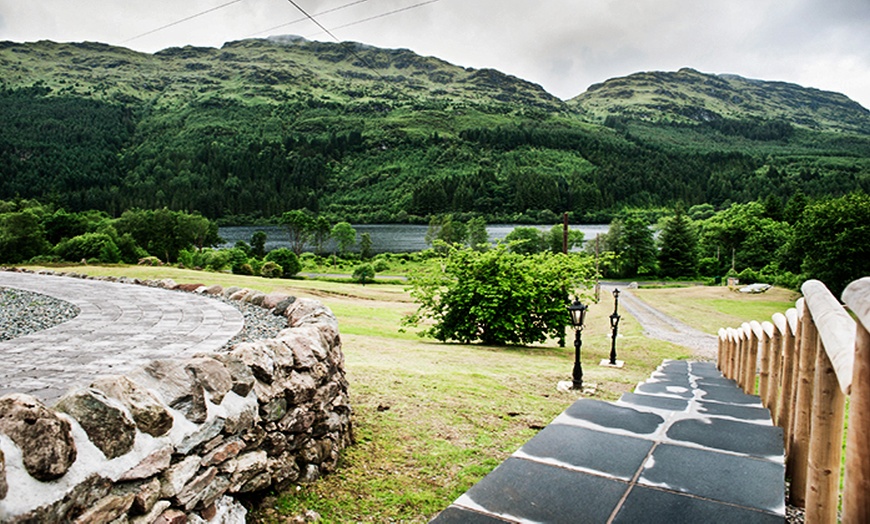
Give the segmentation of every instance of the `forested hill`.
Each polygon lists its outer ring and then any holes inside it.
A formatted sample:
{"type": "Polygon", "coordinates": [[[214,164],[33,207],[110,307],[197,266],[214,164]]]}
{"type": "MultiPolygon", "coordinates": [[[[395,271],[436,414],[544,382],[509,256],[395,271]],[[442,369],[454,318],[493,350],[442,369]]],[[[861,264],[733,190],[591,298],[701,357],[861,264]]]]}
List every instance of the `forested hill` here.
{"type": "Polygon", "coordinates": [[[569,105],[584,113],[602,120],[609,116],[663,123],[705,123],[731,119],[758,119],[778,121],[822,131],[837,131],[870,134],[870,111],[843,94],[802,87],[795,84],[748,79],[735,75],[721,75],[705,74],[689,68],[683,68],[676,72],[643,72],[593,85],[584,93],[569,101],[569,105]]]}
{"type": "Polygon", "coordinates": [[[235,221],[302,208],[353,221],[412,221],[443,212],[478,213],[495,220],[551,220],[558,212],[573,211],[575,220],[605,220],[621,207],[746,201],[773,195],[784,201],[798,189],[811,196],[870,189],[870,113],[846,97],[791,85],[708,75],[689,70],[672,73],[646,73],[609,81],[566,103],[534,84],[493,70],[466,69],[406,50],[381,49],[352,43],[333,44],[283,37],[230,42],[221,48],[172,48],[151,55],[97,43],[0,43],[0,199],[35,198],[72,210],[100,209],[116,215],[128,208],[172,208],[235,221]]]}

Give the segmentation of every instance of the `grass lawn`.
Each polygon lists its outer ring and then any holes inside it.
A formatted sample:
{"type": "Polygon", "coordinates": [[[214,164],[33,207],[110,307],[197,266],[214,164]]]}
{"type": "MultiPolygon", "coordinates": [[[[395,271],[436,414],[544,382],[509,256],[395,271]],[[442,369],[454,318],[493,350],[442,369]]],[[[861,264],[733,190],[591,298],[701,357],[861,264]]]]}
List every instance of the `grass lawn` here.
{"type": "Polygon", "coordinates": [[[738,327],[744,322],[755,320],[759,322],[770,321],[772,315],[777,312],[784,313],[788,309],[793,307],[800,294],[783,288],[773,288],[762,294],[746,294],[731,290],[727,287],[692,286],[679,288],[644,288],[631,291],[636,296],[666,313],[698,329],[716,335],[721,327],[738,327]]]}
{"type": "MultiPolygon", "coordinates": [[[[358,284],[309,280],[276,280],[166,268],[77,266],[70,270],[82,273],[158,279],[171,278],[178,282],[233,285],[317,298],[332,309],[339,319],[350,389],[356,444],[343,452],[339,470],[321,480],[267,496],[249,518],[253,522],[282,522],[306,510],[316,510],[326,522],[427,522],[533,436],[579,397],[577,393],[556,391],[557,382],[570,379],[573,361],[573,333],[568,334],[568,347],[562,349],[554,342],[532,347],[497,347],[436,343],[399,330],[400,319],[416,307],[400,284],[358,284]]],[[[692,357],[683,347],[645,338],[636,320],[623,310],[618,346],[619,358],[627,363],[622,370],[599,367],[596,363],[610,355],[609,318],[613,303],[606,300],[590,307],[583,336],[584,383],[598,385],[594,397],[612,401],[644,379],[666,358],[686,359],[692,357]]],[[[692,317],[716,317],[705,332],[753,319],[766,320],[773,312],[787,309],[791,295],[781,291],[751,297],[714,288],[638,290],[638,296],[697,326],[692,317]]]]}

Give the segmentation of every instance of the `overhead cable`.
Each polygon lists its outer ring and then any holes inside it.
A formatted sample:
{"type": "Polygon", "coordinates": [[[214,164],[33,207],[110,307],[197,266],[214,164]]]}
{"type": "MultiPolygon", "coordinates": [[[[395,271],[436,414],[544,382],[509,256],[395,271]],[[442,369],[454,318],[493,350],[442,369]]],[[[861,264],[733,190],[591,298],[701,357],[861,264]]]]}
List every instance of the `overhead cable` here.
{"type": "Polygon", "coordinates": [[[334,27],[333,30],[346,28],[389,16],[395,14],[417,8],[429,4],[438,2],[441,0],[429,0],[424,2],[423,2],[377,15],[342,25],[334,27]]]}
{"type": "Polygon", "coordinates": [[[157,32],[193,19],[243,1],[244,0],[231,0],[231,1],[198,13],[173,22],[130,38],[121,42],[123,44],[157,32]]]}
{"type": "MultiPolygon", "coordinates": [[[[288,22],[254,33],[248,36],[254,36],[266,33],[285,27],[309,20],[306,16],[292,21],[288,22]]],[[[344,4],[340,6],[317,13],[311,16],[320,16],[335,12],[359,4],[369,1],[370,0],[358,0],[344,4]]]]}

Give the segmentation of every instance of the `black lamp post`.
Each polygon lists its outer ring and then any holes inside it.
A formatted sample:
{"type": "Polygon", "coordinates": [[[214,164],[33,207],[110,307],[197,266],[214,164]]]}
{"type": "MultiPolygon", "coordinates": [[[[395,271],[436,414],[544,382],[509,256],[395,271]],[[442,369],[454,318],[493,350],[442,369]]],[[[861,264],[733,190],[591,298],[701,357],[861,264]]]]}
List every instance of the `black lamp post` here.
{"type": "Polygon", "coordinates": [[[621,316],[617,313],[619,292],[619,289],[614,289],[613,293],[614,299],[614,312],[609,316],[612,330],[612,343],[610,355],[610,365],[617,366],[616,344],[618,325],[621,316]]]}
{"type": "Polygon", "coordinates": [[[583,385],[582,382],[583,374],[580,359],[580,352],[582,344],[581,336],[581,332],[584,326],[585,321],[585,317],[588,307],[575,298],[574,302],[570,305],[567,308],[571,316],[571,321],[575,331],[575,358],[572,377],[572,388],[582,390],[583,385]]]}

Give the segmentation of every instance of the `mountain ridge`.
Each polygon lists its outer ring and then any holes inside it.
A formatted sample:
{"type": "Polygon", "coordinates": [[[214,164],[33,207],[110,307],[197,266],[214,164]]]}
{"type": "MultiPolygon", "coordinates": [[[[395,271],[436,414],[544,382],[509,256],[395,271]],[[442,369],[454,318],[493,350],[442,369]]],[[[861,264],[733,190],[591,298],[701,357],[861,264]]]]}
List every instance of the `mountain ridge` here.
{"type": "Polygon", "coordinates": [[[553,96],[541,86],[493,69],[466,68],[404,49],[383,49],[356,43],[328,43],[285,37],[231,41],[220,47],[173,47],[150,54],[100,43],[0,42],[0,183],[0,198],[42,198],[73,210],[100,209],[116,215],[132,207],[199,211],[208,217],[273,216],[301,207],[358,222],[425,221],[427,216],[448,212],[480,214],[502,221],[549,221],[567,209],[579,220],[601,221],[621,208],[744,201],[772,194],[783,201],[798,190],[815,197],[870,188],[870,137],[867,112],[846,98],[788,85],[710,75],[692,70],[638,74],[608,80],[568,102],[553,96]]]}
{"type": "Polygon", "coordinates": [[[762,118],[783,120],[812,129],[870,134],[870,111],[841,93],[810,88],[787,82],[751,79],[735,74],[708,74],[686,67],[675,72],[663,71],[640,72],[622,77],[613,78],[591,86],[583,93],[569,100],[568,104],[602,121],[608,116],[620,116],[642,120],[664,122],[701,122],[719,118],[762,118]]]}

